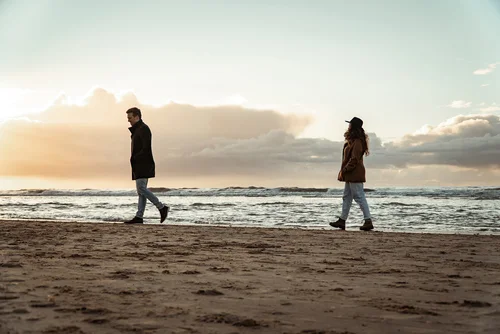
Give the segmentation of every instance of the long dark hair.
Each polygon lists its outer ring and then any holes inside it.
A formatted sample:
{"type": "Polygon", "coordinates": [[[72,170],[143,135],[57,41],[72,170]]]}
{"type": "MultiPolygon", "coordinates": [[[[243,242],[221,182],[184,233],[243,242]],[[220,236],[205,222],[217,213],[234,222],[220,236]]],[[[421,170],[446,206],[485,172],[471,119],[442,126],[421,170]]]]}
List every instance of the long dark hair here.
{"type": "Polygon", "coordinates": [[[350,126],[348,130],[344,133],[344,136],[345,140],[351,144],[355,139],[361,139],[364,151],[365,156],[367,156],[370,154],[369,149],[369,136],[367,135],[362,127],[354,127],[350,126]]]}

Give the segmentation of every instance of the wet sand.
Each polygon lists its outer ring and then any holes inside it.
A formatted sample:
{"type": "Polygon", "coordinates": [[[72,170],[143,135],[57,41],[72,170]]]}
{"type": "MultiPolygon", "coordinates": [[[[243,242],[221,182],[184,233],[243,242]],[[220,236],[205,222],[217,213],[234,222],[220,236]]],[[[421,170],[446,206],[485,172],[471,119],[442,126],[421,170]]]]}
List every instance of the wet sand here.
{"type": "Polygon", "coordinates": [[[2,221],[0,225],[0,333],[326,333],[500,333],[500,236],[415,234],[349,231],[250,228],[68,223],[2,221]]]}

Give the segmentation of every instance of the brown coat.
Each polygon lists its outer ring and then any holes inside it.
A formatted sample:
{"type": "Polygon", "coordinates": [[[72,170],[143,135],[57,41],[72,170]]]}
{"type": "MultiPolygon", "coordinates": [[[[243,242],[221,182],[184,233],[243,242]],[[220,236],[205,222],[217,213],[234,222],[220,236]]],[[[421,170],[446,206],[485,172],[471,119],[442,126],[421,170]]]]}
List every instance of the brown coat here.
{"type": "Polygon", "coordinates": [[[364,149],[361,139],[356,139],[351,143],[347,142],[344,146],[343,151],[343,157],[342,162],[341,169],[338,175],[338,180],[344,182],[350,182],[357,183],[366,182],[365,172],[365,168],[363,162],[364,149]]]}

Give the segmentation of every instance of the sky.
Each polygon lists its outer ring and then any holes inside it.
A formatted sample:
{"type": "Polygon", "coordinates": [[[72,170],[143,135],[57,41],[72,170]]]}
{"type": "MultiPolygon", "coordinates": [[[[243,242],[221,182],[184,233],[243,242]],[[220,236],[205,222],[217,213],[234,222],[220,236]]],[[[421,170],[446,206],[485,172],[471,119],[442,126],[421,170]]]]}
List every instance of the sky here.
{"type": "Polygon", "coordinates": [[[371,139],[371,155],[365,159],[368,186],[439,186],[500,185],[500,0],[344,1],[126,1],[0,0],[0,178],[0,189],[131,187],[129,160],[130,142],[125,110],[138,105],[153,133],[153,146],[158,176],[149,184],[170,187],[278,186],[341,187],[336,179],[347,118],[362,117],[371,139]]]}

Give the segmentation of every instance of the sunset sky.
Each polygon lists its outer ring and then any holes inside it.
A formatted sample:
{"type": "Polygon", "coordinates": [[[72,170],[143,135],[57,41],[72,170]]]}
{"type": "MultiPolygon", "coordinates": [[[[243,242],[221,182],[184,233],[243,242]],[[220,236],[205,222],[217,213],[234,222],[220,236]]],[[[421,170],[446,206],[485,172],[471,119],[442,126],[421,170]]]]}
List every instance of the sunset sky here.
{"type": "Polygon", "coordinates": [[[435,186],[500,185],[500,0],[264,1],[130,1],[0,0],[0,189],[39,188],[133,188],[129,173],[130,136],[125,111],[134,105],[142,108],[144,121],[152,128],[157,174],[150,186],[178,187],[279,186],[341,187],[336,178],[340,162],[345,120],[357,116],[363,119],[371,140],[371,155],[366,159],[368,186],[435,186]]]}

